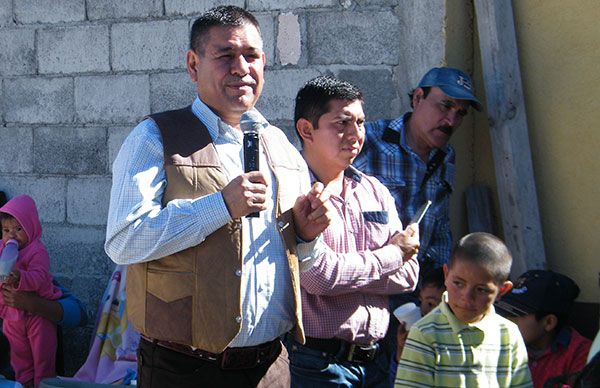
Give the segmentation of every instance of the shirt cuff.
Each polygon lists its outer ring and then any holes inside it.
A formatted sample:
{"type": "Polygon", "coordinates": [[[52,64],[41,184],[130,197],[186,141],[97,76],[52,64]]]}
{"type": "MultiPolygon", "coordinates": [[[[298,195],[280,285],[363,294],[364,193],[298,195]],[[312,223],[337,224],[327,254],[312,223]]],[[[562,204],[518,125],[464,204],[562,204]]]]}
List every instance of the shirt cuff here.
{"type": "Polygon", "coordinates": [[[300,272],[305,272],[309,270],[313,265],[315,260],[328,248],[322,239],[321,234],[318,237],[309,242],[304,242],[299,238],[297,236],[297,247],[296,251],[299,262],[299,268],[300,272]]]}

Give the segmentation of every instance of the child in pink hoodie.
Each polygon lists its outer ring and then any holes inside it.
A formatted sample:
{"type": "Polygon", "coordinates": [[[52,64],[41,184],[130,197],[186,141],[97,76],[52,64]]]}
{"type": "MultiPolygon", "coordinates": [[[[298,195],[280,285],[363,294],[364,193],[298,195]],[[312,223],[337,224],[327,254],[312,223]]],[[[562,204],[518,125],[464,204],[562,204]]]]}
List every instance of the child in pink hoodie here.
{"type": "MultiPolygon", "coordinates": [[[[2,228],[2,241],[0,248],[3,250],[8,240],[12,239],[18,241],[19,253],[15,266],[2,287],[11,287],[23,291],[33,291],[42,297],[51,300],[58,299],[62,292],[52,284],[52,276],[49,271],[49,254],[40,239],[42,230],[34,200],[25,194],[12,199],[0,208],[0,221],[2,228]]],[[[55,376],[55,358],[57,341],[55,324],[46,319],[12,307],[6,306],[0,293],[0,316],[3,320],[2,329],[10,344],[10,359],[17,380],[25,386],[38,386],[42,378],[55,376]]]]}

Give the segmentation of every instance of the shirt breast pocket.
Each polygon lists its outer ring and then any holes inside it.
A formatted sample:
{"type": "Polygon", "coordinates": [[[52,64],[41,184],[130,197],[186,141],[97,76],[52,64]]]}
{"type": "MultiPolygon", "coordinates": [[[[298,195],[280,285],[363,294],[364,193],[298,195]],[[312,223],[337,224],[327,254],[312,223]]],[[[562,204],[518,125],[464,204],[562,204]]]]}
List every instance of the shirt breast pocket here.
{"type": "Polygon", "coordinates": [[[388,211],[365,211],[362,213],[365,221],[366,222],[372,222],[380,224],[387,224],[389,221],[389,216],[388,211]]]}
{"type": "Polygon", "coordinates": [[[362,211],[364,225],[365,237],[364,241],[367,249],[372,250],[379,248],[387,242],[390,236],[389,219],[389,214],[387,210],[382,210],[378,211],[362,211]]]}

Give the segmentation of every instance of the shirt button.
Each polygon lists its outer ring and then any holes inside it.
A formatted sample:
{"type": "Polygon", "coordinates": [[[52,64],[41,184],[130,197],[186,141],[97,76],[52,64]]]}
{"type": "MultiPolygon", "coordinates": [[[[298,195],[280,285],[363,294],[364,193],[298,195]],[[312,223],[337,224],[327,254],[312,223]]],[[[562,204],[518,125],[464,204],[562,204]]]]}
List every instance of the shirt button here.
{"type": "Polygon", "coordinates": [[[237,269],[235,272],[236,276],[241,277],[242,273],[242,270],[241,269],[237,269]]]}
{"type": "Polygon", "coordinates": [[[279,221],[278,224],[279,228],[283,228],[284,227],[284,223],[283,221],[279,221]]]}
{"type": "Polygon", "coordinates": [[[242,320],[241,316],[237,316],[235,319],[235,320],[237,323],[241,323],[242,321],[242,320]]]}

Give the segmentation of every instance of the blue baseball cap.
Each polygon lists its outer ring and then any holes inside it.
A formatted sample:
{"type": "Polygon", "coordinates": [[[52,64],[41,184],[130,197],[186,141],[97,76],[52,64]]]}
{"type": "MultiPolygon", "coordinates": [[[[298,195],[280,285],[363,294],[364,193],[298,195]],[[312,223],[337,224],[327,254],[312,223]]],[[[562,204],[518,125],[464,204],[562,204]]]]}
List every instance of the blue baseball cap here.
{"type": "Polygon", "coordinates": [[[448,96],[455,99],[470,101],[471,106],[478,111],[482,111],[482,105],[473,93],[473,84],[471,78],[465,73],[455,68],[443,67],[437,67],[429,70],[423,77],[417,87],[438,87],[448,96]]]}

